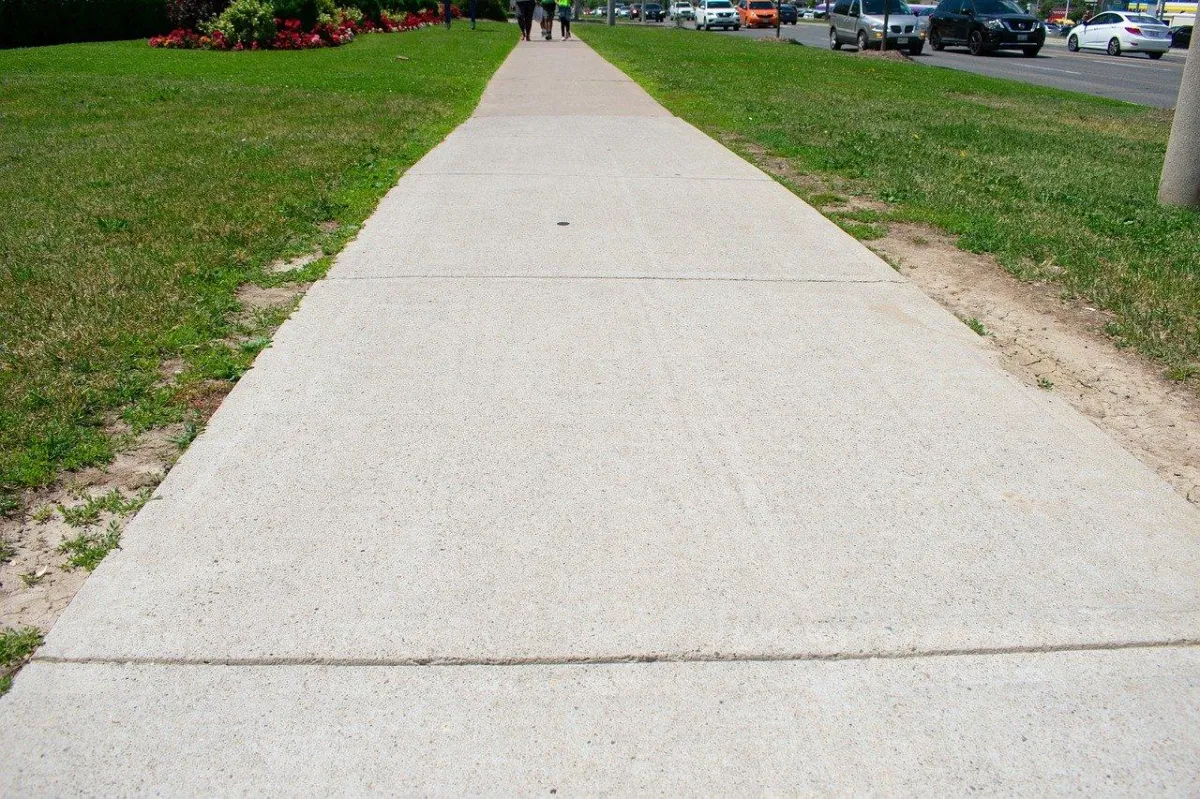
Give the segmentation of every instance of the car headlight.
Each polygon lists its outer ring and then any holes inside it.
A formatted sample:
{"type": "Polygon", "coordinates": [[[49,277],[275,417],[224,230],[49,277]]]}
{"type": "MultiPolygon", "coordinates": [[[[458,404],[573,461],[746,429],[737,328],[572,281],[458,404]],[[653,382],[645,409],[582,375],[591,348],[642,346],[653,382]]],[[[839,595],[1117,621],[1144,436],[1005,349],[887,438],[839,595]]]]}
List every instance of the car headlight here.
{"type": "Polygon", "coordinates": [[[994,30],[1002,30],[1004,26],[1000,20],[996,19],[987,19],[984,24],[988,28],[994,30]]]}
{"type": "Polygon", "coordinates": [[[874,21],[870,21],[869,26],[871,30],[879,31],[883,29],[883,25],[882,22],[874,21]]]}

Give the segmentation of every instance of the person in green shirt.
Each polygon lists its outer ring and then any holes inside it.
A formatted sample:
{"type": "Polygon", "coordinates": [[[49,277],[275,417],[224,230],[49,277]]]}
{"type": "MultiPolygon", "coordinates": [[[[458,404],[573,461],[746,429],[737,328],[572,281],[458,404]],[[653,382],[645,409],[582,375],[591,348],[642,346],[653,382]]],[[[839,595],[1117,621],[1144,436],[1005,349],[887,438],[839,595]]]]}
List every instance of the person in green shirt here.
{"type": "Polygon", "coordinates": [[[564,41],[571,38],[570,28],[571,20],[573,16],[573,0],[557,0],[558,9],[558,13],[561,29],[562,38],[564,41]]]}

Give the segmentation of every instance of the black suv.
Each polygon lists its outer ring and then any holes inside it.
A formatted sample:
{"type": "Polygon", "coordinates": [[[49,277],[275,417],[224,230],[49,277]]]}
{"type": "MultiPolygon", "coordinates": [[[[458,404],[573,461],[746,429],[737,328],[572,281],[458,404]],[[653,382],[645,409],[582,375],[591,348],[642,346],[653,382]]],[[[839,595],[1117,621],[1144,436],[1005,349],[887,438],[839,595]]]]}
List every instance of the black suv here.
{"type": "Polygon", "coordinates": [[[965,45],[973,55],[982,55],[998,49],[1020,49],[1026,56],[1035,57],[1045,42],[1045,28],[1039,20],[1022,9],[1012,0],[942,0],[930,18],[928,41],[935,50],[943,50],[946,46],[965,45]]]}
{"type": "Polygon", "coordinates": [[[661,5],[654,3],[647,3],[645,6],[646,19],[649,21],[657,21],[661,22],[665,19],[666,13],[664,9],[661,5]]]}
{"type": "Polygon", "coordinates": [[[795,5],[785,3],[779,5],[779,18],[780,24],[797,24],[798,18],[798,12],[795,5]]]}

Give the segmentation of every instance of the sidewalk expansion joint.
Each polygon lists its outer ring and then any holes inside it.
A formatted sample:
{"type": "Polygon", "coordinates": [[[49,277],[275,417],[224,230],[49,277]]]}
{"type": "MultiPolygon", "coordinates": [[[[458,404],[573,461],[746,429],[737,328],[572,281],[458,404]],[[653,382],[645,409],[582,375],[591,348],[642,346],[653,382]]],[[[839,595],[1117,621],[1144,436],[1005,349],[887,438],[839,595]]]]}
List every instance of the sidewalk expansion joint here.
{"type": "Polygon", "coordinates": [[[631,175],[592,173],[541,173],[537,174],[485,171],[477,172],[455,171],[410,171],[400,178],[412,177],[483,177],[523,178],[527,177],[548,178],[643,181],[660,180],[675,180],[729,182],[774,183],[773,179],[768,176],[758,177],[746,177],[711,175],[631,175]]]}
{"type": "Polygon", "coordinates": [[[1022,646],[864,652],[824,652],[767,654],[755,653],[661,653],[605,655],[505,657],[474,657],[446,656],[383,658],[260,657],[230,658],[160,658],[148,657],[82,658],[47,656],[34,656],[33,662],[48,664],[81,665],[178,666],[230,666],[259,667],[265,666],[396,667],[452,666],[461,667],[538,667],[651,664],[792,663],[886,660],[910,660],[943,658],[1116,651],[1136,649],[1200,648],[1200,638],[1185,639],[1022,646]]]}
{"type": "Polygon", "coordinates": [[[341,276],[328,274],[324,280],[335,281],[444,280],[505,280],[616,281],[712,282],[824,284],[874,284],[907,285],[908,281],[899,277],[895,279],[812,278],[708,277],[625,275],[498,275],[465,273],[461,274],[417,274],[341,276]]]}

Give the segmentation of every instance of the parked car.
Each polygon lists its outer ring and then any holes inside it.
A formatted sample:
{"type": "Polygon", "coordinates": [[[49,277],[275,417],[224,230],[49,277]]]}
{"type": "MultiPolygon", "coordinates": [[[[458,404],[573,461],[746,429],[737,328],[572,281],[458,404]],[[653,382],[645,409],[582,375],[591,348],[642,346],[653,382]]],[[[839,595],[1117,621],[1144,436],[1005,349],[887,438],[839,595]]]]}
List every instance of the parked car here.
{"type": "Polygon", "coordinates": [[[1182,25],[1171,27],[1169,31],[1171,47],[1185,49],[1189,47],[1192,33],[1193,25],[1182,25]]]}
{"type": "Polygon", "coordinates": [[[670,6],[670,16],[674,19],[687,20],[695,18],[695,13],[693,7],[690,2],[676,2],[670,6]]]}
{"type": "Polygon", "coordinates": [[[629,7],[618,3],[614,8],[614,13],[616,17],[623,18],[629,18],[631,14],[629,7]]]}
{"type": "Polygon", "coordinates": [[[933,48],[940,51],[949,46],[966,46],[972,55],[980,56],[999,49],[1021,50],[1026,56],[1035,57],[1045,42],[1045,28],[1039,20],[1025,11],[1013,0],[943,0],[930,18],[928,40],[933,48]]]}
{"type": "Polygon", "coordinates": [[[778,14],[773,0],[738,0],[737,13],[741,24],[747,28],[770,27],[775,27],[778,14]]]}
{"type": "Polygon", "coordinates": [[[799,14],[796,6],[789,4],[781,4],[779,7],[780,24],[797,24],[799,18],[799,14]]]}
{"type": "Polygon", "coordinates": [[[919,30],[927,32],[929,27],[930,18],[936,9],[936,5],[910,5],[910,9],[918,21],[919,30]]]}
{"type": "Polygon", "coordinates": [[[1145,52],[1150,59],[1159,59],[1172,46],[1168,27],[1155,17],[1135,13],[1110,11],[1101,13],[1076,26],[1068,37],[1067,48],[1073,52],[1083,49],[1094,49],[1105,50],[1110,56],[1118,56],[1125,52],[1145,52]]]}
{"type": "Polygon", "coordinates": [[[836,51],[846,44],[856,44],[860,51],[879,49],[885,39],[884,20],[885,2],[888,16],[887,45],[888,49],[903,49],[916,56],[922,52],[924,44],[924,35],[918,28],[918,21],[903,0],[837,0],[830,14],[830,47],[836,51]]]}
{"type": "Polygon", "coordinates": [[[740,26],[739,18],[730,0],[700,0],[695,12],[696,13],[696,30],[709,30],[716,28],[739,30],[740,26]]]}
{"type": "Polygon", "coordinates": [[[644,7],[647,21],[656,21],[660,22],[664,20],[666,15],[665,9],[660,5],[656,3],[646,3],[644,7]]]}

